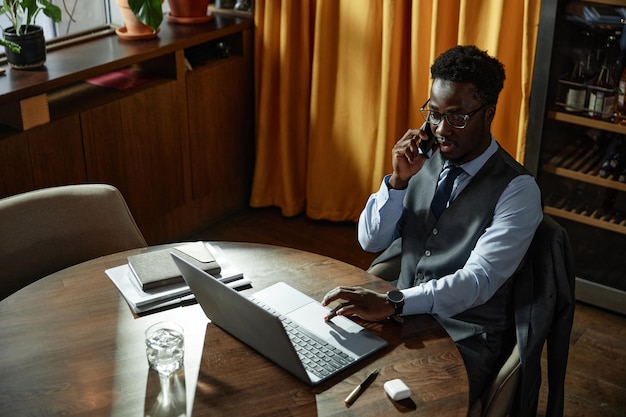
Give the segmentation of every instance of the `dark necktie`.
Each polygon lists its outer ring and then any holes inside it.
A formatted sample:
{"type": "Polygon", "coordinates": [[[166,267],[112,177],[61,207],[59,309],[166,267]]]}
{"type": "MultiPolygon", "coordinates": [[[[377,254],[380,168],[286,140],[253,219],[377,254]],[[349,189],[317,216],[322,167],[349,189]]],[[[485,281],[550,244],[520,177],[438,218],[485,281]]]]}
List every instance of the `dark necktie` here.
{"type": "Polygon", "coordinates": [[[437,188],[431,205],[431,209],[437,219],[438,219],[446,207],[450,198],[454,182],[456,178],[463,170],[460,166],[451,166],[446,176],[437,188]]]}

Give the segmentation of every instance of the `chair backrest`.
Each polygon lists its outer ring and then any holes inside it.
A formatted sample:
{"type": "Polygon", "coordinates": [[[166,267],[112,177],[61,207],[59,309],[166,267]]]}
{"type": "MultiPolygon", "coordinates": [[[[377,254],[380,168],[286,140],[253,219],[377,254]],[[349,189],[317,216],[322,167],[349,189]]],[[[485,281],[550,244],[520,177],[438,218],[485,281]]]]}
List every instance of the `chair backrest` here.
{"type": "Polygon", "coordinates": [[[529,251],[527,266],[516,279],[514,292],[516,332],[521,361],[520,379],[511,415],[523,416],[536,414],[542,375],[541,365],[544,348],[547,353],[548,377],[548,399],[545,413],[545,417],[559,417],[563,415],[564,393],[564,385],[575,306],[575,274],[572,250],[567,231],[550,216],[544,215],[543,221],[537,230],[529,251]]]}
{"type": "Polygon", "coordinates": [[[520,376],[521,363],[520,359],[518,346],[516,345],[511,354],[505,363],[501,368],[496,377],[489,387],[481,402],[482,409],[479,415],[483,417],[503,417],[508,415],[512,407],[520,376]]]}
{"type": "Polygon", "coordinates": [[[103,184],[82,184],[54,187],[32,191],[9,197],[0,200],[0,300],[39,279],[52,273],[87,260],[125,250],[148,246],[119,190],[112,186],[103,184]]]}
{"type": "Polygon", "coordinates": [[[515,277],[514,297],[517,343],[513,351],[482,399],[482,417],[494,417],[535,415],[537,411],[537,402],[541,380],[541,360],[544,345],[547,341],[549,386],[548,406],[545,415],[554,417],[563,415],[564,383],[575,302],[574,291],[575,279],[572,254],[568,236],[564,228],[548,215],[544,215],[544,219],[536,232],[525,260],[515,277]]]}
{"type": "Polygon", "coordinates": [[[387,281],[393,282],[398,280],[400,274],[401,268],[402,239],[401,237],[394,240],[386,250],[374,259],[367,272],[387,281]]]}

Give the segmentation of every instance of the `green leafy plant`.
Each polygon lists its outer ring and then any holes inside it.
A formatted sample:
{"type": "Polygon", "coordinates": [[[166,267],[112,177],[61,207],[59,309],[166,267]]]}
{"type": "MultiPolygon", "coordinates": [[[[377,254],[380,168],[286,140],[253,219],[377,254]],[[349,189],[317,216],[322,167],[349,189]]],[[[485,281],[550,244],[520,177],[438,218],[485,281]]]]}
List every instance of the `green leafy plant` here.
{"type": "Polygon", "coordinates": [[[160,25],[163,19],[162,0],[128,0],[129,6],[135,15],[141,22],[150,27],[154,30],[155,32],[160,25]]]}
{"type": "MultiPolygon", "coordinates": [[[[61,22],[62,18],[62,12],[60,7],[47,0],[4,0],[0,5],[0,14],[7,15],[19,37],[27,30],[29,26],[33,25],[37,16],[42,13],[50,18],[57,23],[61,22]]],[[[0,41],[0,45],[5,46],[16,52],[20,52],[20,46],[3,38],[0,41]]],[[[67,13],[65,2],[62,3],[67,13]]]]}

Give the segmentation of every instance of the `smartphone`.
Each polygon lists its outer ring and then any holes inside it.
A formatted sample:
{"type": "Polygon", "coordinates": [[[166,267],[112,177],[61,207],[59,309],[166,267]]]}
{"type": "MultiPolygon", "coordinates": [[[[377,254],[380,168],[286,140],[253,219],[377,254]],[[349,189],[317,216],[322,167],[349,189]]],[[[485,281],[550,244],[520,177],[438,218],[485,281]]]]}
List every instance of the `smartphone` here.
{"type": "Polygon", "coordinates": [[[428,138],[426,141],[420,140],[419,147],[425,156],[428,157],[428,153],[431,149],[435,143],[437,139],[433,132],[432,132],[430,124],[426,122],[424,129],[428,136],[428,138]]]}

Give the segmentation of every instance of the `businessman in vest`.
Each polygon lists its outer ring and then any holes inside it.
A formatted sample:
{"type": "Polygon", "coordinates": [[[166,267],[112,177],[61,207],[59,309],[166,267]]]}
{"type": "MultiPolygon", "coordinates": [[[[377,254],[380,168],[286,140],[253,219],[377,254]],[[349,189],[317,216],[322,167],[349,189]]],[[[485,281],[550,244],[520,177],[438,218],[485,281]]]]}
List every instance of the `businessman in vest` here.
{"type": "Polygon", "coordinates": [[[543,217],[539,189],[533,177],[502,148],[491,135],[490,128],[495,115],[498,96],[503,87],[505,72],[500,62],[474,46],[456,46],[440,55],[431,66],[432,84],[429,98],[420,110],[426,122],[420,129],[410,129],[394,146],[392,153],[393,172],[385,177],[379,190],[369,198],[359,220],[357,236],[363,249],[372,252],[384,251],[374,263],[401,255],[401,268],[396,284],[399,290],[381,294],[363,288],[339,287],[330,291],[322,301],[325,306],[336,300],[342,302],[326,319],[331,320],[334,315],[356,315],[366,320],[378,321],[389,317],[431,313],[453,337],[464,360],[470,380],[470,399],[472,404],[479,399],[515,345],[515,331],[512,304],[512,277],[520,264],[543,217]],[[428,140],[426,129],[430,129],[437,139],[434,147],[425,152],[418,146],[428,140]]]}

